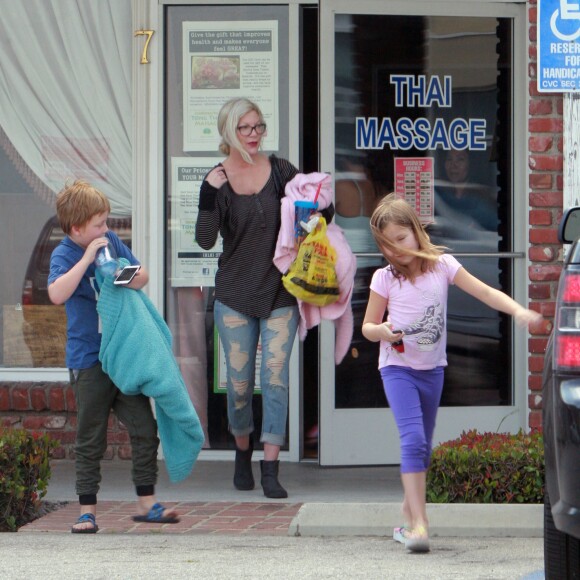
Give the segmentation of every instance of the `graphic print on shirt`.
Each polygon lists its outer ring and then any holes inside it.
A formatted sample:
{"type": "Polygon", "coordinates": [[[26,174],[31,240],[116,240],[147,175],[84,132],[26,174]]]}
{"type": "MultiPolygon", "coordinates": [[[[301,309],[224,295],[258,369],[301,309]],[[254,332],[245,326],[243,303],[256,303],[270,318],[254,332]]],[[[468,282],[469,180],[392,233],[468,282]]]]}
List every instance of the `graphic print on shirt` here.
{"type": "Polygon", "coordinates": [[[417,335],[416,343],[419,350],[424,351],[430,351],[434,349],[437,342],[440,340],[444,330],[444,316],[443,307],[439,298],[435,292],[429,293],[425,292],[422,297],[423,301],[431,303],[426,307],[422,316],[414,321],[411,325],[403,329],[405,336],[417,335]]]}

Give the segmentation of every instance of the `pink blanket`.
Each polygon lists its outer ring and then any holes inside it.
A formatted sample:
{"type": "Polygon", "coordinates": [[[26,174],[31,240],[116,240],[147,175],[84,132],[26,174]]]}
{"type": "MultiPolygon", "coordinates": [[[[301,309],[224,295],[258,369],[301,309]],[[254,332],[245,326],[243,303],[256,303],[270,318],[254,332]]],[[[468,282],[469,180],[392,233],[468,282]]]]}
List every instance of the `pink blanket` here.
{"type": "MultiPolygon", "coordinates": [[[[319,307],[298,300],[300,314],[299,333],[300,340],[304,340],[308,330],[319,324],[323,319],[332,320],[335,326],[335,361],[338,365],[347,353],[352,339],[353,329],[353,317],[351,305],[351,299],[356,271],[356,259],[347,241],[341,228],[333,223],[327,225],[327,233],[329,241],[336,251],[337,255],[336,267],[340,296],[338,301],[328,306],[319,307]]],[[[298,174],[286,184],[285,195],[281,202],[281,226],[273,262],[282,273],[286,273],[298,254],[294,246],[294,200],[314,200],[319,184],[323,184],[318,198],[319,210],[329,206],[333,198],[330,175],[314,172],[307,174],[298,174]]]]}

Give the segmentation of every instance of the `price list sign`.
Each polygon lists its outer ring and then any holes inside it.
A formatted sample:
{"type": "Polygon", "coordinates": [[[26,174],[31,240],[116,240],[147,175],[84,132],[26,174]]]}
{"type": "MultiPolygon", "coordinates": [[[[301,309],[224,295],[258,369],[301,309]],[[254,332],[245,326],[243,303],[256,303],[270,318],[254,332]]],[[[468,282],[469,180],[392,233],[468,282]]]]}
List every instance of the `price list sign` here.
{"type": "Polygon", "coordinates": [[[434,222],[434,162],[433,158],[395,158],[395,193],[398,198],[404,199],[413,206],[422,224],[428,224],[434,222]]]}

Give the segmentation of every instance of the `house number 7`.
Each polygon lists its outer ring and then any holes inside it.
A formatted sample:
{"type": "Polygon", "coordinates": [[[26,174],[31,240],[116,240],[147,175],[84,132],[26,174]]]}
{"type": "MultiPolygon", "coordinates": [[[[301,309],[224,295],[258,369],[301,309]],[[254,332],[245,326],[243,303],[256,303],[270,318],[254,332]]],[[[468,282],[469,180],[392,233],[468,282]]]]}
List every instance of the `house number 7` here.
{"type": "Polygon", "coordinates": [[[147,55],[148,47],[154,32],[153,30],[137,30],[134,36],[147,36],[144,47],[142,53],[140,63],[143,64],[148,64],[149,62],[147,55]]]}

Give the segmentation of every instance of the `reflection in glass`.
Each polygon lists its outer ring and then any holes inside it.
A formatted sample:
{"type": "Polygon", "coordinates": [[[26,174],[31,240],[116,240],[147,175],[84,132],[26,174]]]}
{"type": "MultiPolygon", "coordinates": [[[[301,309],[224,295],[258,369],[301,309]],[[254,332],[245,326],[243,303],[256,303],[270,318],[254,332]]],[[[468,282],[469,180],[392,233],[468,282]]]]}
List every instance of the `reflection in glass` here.
{"type": "MultiPolygon", "coordinates": [[[[358,267],[353,304],[355,329],[351,352],[336,369],[335,408],[367,408],[387,406],[378,371],[378,346],[363,339],[361,329],[372,272],[384,263],[377,252],[368,227],[368,219],[377,200],[394,189],[394,159],[402,157],[431,157],[434,161],[434,223],[427,227],[433,242],[447,247],[468,270],[488,284],[509,293],[511,289],[511,261],[497,257],[469,258],[471,254],[511,252],[511,68],[511,25],[508,19],[377,15],[337,15],[335,46],[335,179],[337,220],[357,255],[358,267]],[[457,118],[485,120],[482,150],[472,151],[439,145],[432,149],[382,147],[375,149],[357,149],[355,118],[389,119],[395,128],[398,119],[407,118],[411,124],[422,118],[432,124],[438,118],[446,128],[457,118]],[[442,86],[451,88],[451,95],[445,95],[444,103],[430,102],[425,93],[397,95],[390,75],[405,75],[414,79],[439,77],[442,86]],[[375,48],[379,43],[384,48],[379,53],[375,48]]],[[[450,287],[448,318],[448,361],[442,405],[508,405],[512,403],[511,366],[512,362],[511,321],[450,287]]]]}
{"type": "MultiPolygon", "coordinates": [[[[2,249],[0,253],[0,319],[0,366],[10,368],[65,368],[66,320],[65,307],[52,304],[48,298],[47,285],[51,253],[65,236],[55,215],[54,194],[41,180],[34,175],[0,128],[0,242],[2,249]]],[[[131,244],[131,217],[109,217],[108,224],[130,248],[131,244]]]]}
{"type": "MultiPolygon", "coordinates": [[[[190,396],[204,429],[206,437],[205,447],[215,450],[233,449],[234,441],[228,429],[226,396],[219,384],[219,378],[223,373],[218,352],[219,339],[214,329],[214,288],[204,281],[202,287],[199,278],[187,270],[188,280],[177,285],[172,279],[172,269],[178,259],[178,248],[173,247],[176,237],[172,229],[178,226],[169,217],[166,221],[165,289],[166,303],[165,315],[174,338],[173,347],[190,396]]],[[[195,6],[183,5],[167,7],[166,26],[165,69],[167,73],[165,103],[165,153],[166,167],[170,168],[173,159],[200,157],[205,161],[215,157],[215,165],[224,159],[224,155],[218,151],[218,140],[205,151],[184,150],[184,125],[195,122],[184,115],[183,83],[189,80],[183,78],[183,24],[187,22],[222,21],[226,29],[235,29],[235,21],[277,20],[279,37],[280,69],[285,71],[288,66],[288,6],[233,6],[219,5],[195,6]]],[[[189,87],[203,91],[211,88],[211,96],[199,96],[205,101],[209,111],[218,111],[222,104],[232,96],[231,92],[240,86],[240,75],[252,76],[252,70],[240,71],[239,56],[206,56],[194,57],[189,87]],[[207,76],[207,71],[215,73],[217,69],[225,74],[207,76]]],[[[170,170],[165,175],[164,202],[167,216],[184,215],[180,208],[170,170]]],[[[275,153],[281,157],[287,157],[288,129],[288,117],[280,113],[277,119],[268,120],[271,131],[273,126],[279,132],[280,150],[275,153]]],[[[279,111],[288,111],[288,97],[287,76],[280,75],[279,98],[279,111]]],[[[252,403],[254,421],[257,426],[262,424],[262,398],[255,393],[252,403]]],[[[196,249],[191,256],[182,258],[198,267],[204,258],[196,254],[196,249]]],[[[266,128],[259,125],[240,131],[246,134],[264,133],[266,128]]],[[[197,207],[198,200],[192,196],[182,202],[190,210],[197,207]]],[[[208,259],[204,267],[215,276],[213,259],[208,259]]],[[[189,215],[183,221],[194,226],[196,217],[189,215]]],[[[255,432],[255,449],[263,448],[258,442],[260,433],[255,432]]]]}

